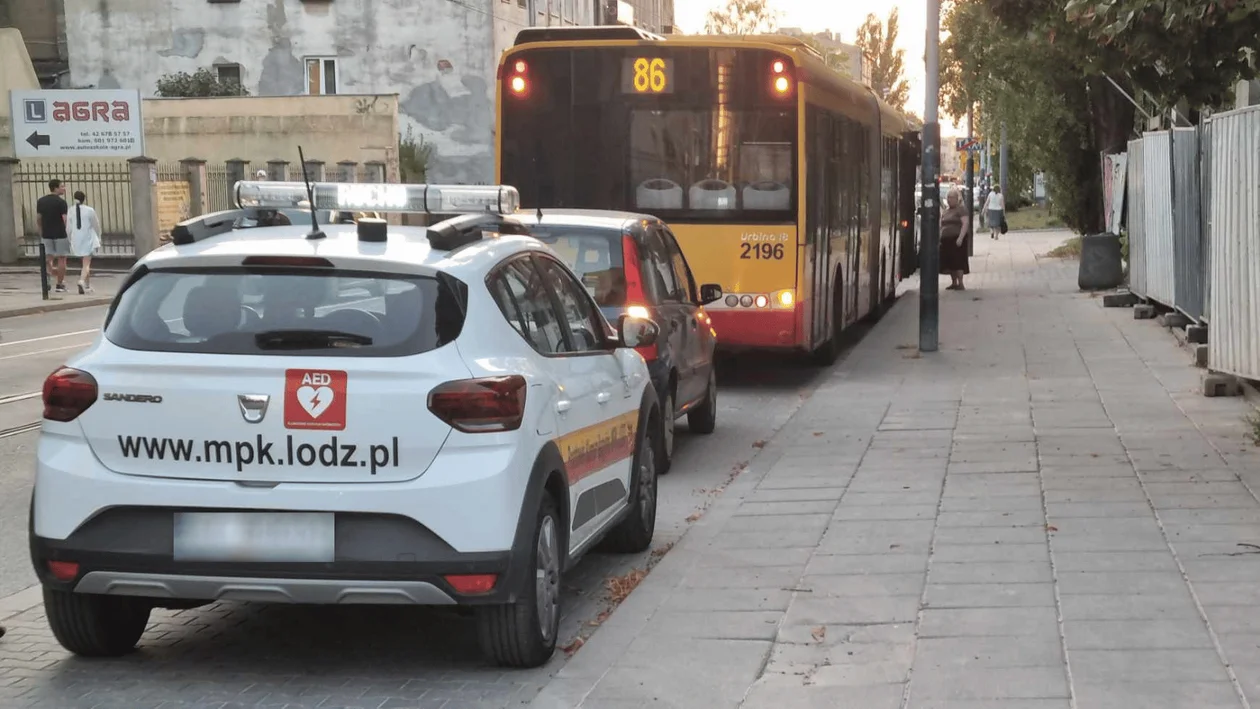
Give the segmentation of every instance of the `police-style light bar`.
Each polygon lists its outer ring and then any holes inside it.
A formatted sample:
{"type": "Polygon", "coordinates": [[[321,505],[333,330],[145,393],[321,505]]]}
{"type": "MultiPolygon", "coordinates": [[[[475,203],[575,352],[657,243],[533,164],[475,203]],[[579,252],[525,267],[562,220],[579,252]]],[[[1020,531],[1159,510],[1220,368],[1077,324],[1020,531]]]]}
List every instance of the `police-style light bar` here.
{"type": "MultiPolygon", "coordinates": [[[[314,183],[314,210],[365,211],[384,213],[470,214],[478,213],[514,214],[520,206],[519,192],[513,187],[504,185],[493,186],[365,183],[314,183]]],[[[235,186],[236,203],[243,209],[311,209],[306,184],[299,182],[239,181],[235,186]]]]}

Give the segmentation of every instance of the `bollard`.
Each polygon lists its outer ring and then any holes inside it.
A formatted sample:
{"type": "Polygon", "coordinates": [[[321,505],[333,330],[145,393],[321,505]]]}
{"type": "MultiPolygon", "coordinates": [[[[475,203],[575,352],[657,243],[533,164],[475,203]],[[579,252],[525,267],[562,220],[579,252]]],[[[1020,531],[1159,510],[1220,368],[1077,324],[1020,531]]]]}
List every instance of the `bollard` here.
{"type": "Polygon", "coordinates": [[[41,237],[39,244],[39,261],[41,282],[42,296],[42,300],[49,300],[51,288],[49,282],[49,277],[47,263],[46,249],[41,237]]]}

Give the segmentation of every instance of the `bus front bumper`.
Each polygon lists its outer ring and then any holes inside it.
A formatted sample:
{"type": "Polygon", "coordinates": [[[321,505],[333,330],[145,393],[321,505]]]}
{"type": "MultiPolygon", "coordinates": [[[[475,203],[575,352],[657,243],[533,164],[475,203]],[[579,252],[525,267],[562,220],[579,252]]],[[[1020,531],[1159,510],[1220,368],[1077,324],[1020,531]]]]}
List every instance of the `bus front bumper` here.
{"type": "Polygon", "coordinates": [[[755,349],[788,350],[801,349],[804,345],[799,336],[799,322],[797,309],[739,308],[735,309],[707,309],[717,334],[717,347],[722,350],[742,350],[755,349]]]}

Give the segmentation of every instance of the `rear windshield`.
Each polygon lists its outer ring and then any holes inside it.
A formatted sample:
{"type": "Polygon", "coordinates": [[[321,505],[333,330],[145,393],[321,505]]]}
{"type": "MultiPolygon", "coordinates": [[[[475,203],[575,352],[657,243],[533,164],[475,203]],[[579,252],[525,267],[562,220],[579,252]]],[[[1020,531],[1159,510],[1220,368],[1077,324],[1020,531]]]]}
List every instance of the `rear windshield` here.
{"type": "Polygon", "coordinates": [[[105,328],[105,337],[118,346],[134,350],[222,354],[390,357],[412,355],[439,348],[457,337],[463,323],[463,305],[452,284],[438,279],[342,271],[282,270],[157,270],[145,274],[122,293],[105,328]]]}
{"type": "Polygon", "coordinates": [[[626,304],[626,286],[622,255],[621,236],[620,231],[571,228],[553,228],[530,226],[530,234],[548,245],[577,276],[600,307],[620,307],[626,304]]]}

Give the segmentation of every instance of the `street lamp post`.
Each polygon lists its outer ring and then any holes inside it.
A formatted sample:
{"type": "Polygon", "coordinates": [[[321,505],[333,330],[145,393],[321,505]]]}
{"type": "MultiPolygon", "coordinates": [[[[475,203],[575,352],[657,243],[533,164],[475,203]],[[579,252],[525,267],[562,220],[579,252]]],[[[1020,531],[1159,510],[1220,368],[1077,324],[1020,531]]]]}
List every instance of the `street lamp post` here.
{"type": "Polygon", "coordinates": [[[940,149],[939,98],[940,84],[940,0],[927,0],[926,61],[926,100],[923,133],[921,234],[920,267],[919,351],[924,352],[936,352],[939,346],[939,324],[940,194],[939,183],[940,149]]]}

